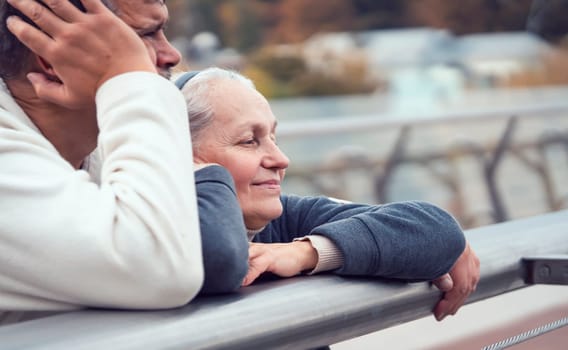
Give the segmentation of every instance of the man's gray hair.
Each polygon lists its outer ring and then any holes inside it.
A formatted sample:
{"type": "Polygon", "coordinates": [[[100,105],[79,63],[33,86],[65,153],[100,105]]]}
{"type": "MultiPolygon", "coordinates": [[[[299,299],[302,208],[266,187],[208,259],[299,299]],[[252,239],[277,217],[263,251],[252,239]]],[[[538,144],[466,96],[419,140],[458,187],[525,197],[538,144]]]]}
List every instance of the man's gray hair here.
{"type": "MultiPolygon", "coordinates": [[[[216,102],[211,99],[210,92],[211,84],[217,81],[224,80],[233,80],[242,83],[244,87],[256,90],[254,83],[248,78],[235,71],[215,67],[211,67],[199,72],[185,84],[181,90],[185,98],[187,107],[190,130],[194,152],[198,150],[203,132],[211,125],[215,116],[214,103],[216,102]]],[[[172,80],[175,81],[181,75],[175,74],[172,80]]]]}

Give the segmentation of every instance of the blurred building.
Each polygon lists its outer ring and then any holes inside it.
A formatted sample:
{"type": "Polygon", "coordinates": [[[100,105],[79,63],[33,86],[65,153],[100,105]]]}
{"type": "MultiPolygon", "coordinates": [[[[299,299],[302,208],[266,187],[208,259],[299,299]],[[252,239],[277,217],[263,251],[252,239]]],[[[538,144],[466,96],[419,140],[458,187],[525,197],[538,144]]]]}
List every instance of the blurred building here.
{"type": "Polygon", "coordinates": [[[244,58],[236,49],[226,47],[222,47],[220,40],[213,32],[199,32],[191,38],[181,37],[176,37],[171,43],[182,53],[187,65],[194,69],[201,69],[213,66],[217,66],[230,69],[239,69],[243,66],[244,58]]]}
{"type": "Polygon", "coordinates": [[[464,86],[477,87],[495,86],[500,80],[518,72],[537,67],[541,64],[545,55],[552,49],[550,45],[532,33],[524,32],[488,33],[460,36],[456,36],[446,30],[430,28],[411,28],[407,29],[381,30],[347,33],[323,33],[315,35],[304,43],[304,57],[309,67],[316,69],[333,69],[333,62],[339,58],[365,54],[371,73],[384,80],[394,89],[400,92],[420,86],[420,91],[431,90],[446,93],[464,86]]]}

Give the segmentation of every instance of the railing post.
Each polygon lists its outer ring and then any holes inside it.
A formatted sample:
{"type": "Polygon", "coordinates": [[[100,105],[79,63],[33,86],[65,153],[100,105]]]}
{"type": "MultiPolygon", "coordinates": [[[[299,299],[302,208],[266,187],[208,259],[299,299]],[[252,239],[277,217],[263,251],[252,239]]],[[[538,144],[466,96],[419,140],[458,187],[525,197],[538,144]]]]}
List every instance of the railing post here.
{"type": "Polygon", "coordinates": [[[495,151],[491,158],[485,160],[484,165],[484,174],[490,199],[493,209],[493,215],[495,222],[503,222],[507,220],[508,216],[504,205],[498,190],[498,187],[496,183],[496,170],[502,159],[505,152],[510,144],[517,122],[517,118],[514,116],[508,120],[504,131],[495,150],[495,151]]]}
{"type": "Polygon", "coordinates": [[[395,169],[399,164],[404,155],[407,143],[408,143],[411,126],[407,125],[403,125],[400,130],[394,146],[387,160],[381,173],[375,177],[375,196],[378,203],[387,203],[388,201],[386,190],[390,179],[395,169]]]}

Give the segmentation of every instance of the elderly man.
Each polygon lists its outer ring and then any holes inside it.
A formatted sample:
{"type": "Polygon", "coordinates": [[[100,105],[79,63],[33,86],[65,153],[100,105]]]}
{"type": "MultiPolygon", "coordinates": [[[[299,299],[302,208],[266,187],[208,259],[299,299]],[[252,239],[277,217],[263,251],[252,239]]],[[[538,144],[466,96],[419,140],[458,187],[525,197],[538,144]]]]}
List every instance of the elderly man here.
{"type": "Polygon", "coordinates": [[[170,68],[178,63],[180,55],[168,42],[162,30],[169,16],[164,0],[105,0],[53,0],[49,1],[7,0],[0,3],[0,75],[2,82],[0,99],[0,325],[38,316],[39,311],[60,311],[84,306],[143,309],[175,307],[185,304],[197,294],[202,284],[203,272],[190,139],[183,98],[175,86],[158,74],[168,77],[170,68]],[[98,155],[89,155],[98,145],[98,155]]]}

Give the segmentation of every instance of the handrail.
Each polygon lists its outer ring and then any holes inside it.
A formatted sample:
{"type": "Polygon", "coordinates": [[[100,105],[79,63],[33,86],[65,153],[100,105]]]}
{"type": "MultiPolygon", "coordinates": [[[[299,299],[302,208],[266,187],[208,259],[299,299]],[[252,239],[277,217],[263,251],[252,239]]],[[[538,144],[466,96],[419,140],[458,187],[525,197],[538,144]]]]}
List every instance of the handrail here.
{"type": "MultiPolygon", "coordinates": [[[[163,311],[125,311],[93,310],[77,311],[13,325],[0,327],[0,348],[5,349],[166,349],[307,349],[335,343],[429,315],[440,294],[435,288],[426,283],[407,284],[398,282],[322,275],[265,282],[244,289],[238,294],[214,297],[200,297],[183,308],[163,311]]],[[[543,215],[470,230],[466,232],[469,241],[481,260],[481,277],[477,290],[469,299],[469,303],[527,286],[522,258],[537,255],[568,254],[568,210],[543,215]]]]}

